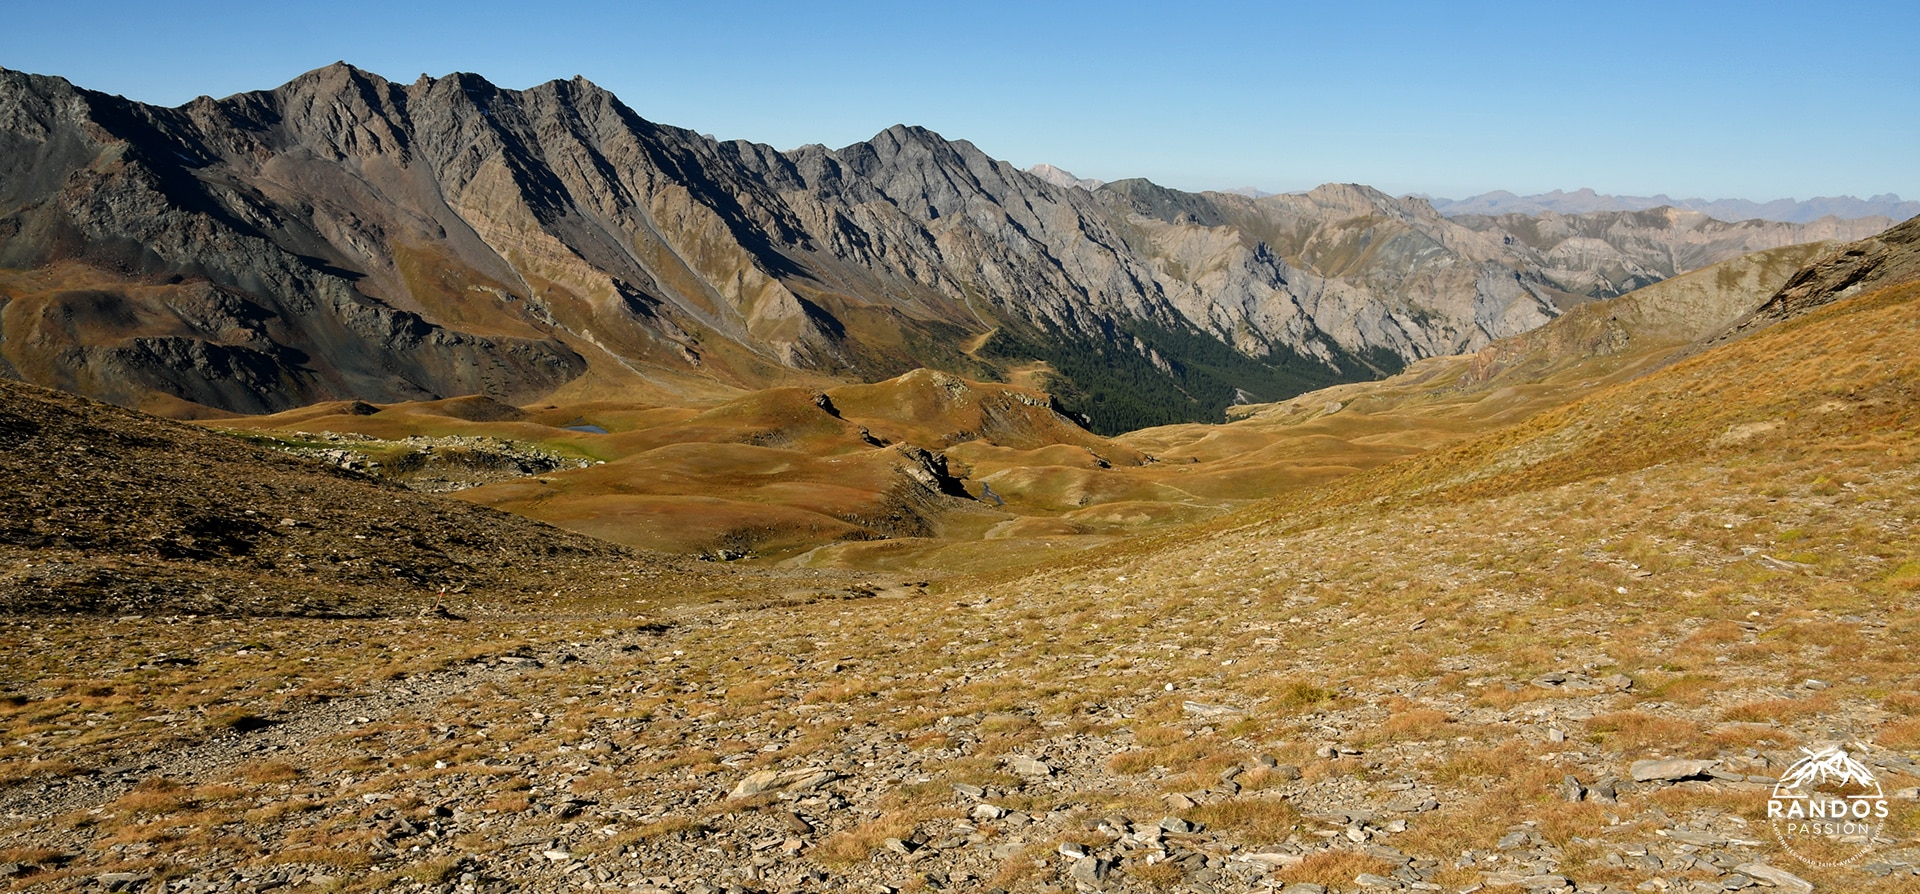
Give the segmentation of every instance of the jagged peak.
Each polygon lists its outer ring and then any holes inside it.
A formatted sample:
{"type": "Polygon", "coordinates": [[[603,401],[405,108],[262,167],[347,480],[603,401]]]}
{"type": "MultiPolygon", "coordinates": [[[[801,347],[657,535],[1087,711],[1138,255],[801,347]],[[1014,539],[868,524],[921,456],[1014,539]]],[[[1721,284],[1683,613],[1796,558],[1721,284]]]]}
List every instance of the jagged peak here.
{"type": "Polygon", "coordinates": [[[355,66],[344,61],[337,62],[306,72],[270,91],[242,93],[228,99],[247,99],[264,100],[283,105],[291,101],[312,101],[324,97],[366,107],[374,114],[389,114],[405,88],[376,73],[355,66]]]}
{"type": "Polygon", "coordinates": [[[388,86],[391,82],[379,74],[362,69],[342,60],[304,73],[294,78],[280,88],[282,91],[308,86],[358,83],[382,87],[388,86]]]}
{"type": "Polygon", "coordinates": [[[865,141],[844,147],[839,151],[857,150],[862,146],[874,149],[905,147],[911,145],[935,150],[948,149],[965,155],[984,154],[968,140],[950,140],[937,132],[920,125],[895,124],[865,141]]]}
{"type": "Polygon", "coordinates": [[[611,91],[601,86],[582,75],[576,74],[569,78],[556,78],[541,83],[524,91],[530,93],[551,93],[564,97],[614,98],[617,102],[617,96],[611,91]]]}
{"type": "Polygon", "coordinates": [[[895,124],[881,133],[901,140],[910,139],[921,141],[948,142],[938,133],[919,125],[895,124]]]}
{"type": "Polygon", "coordinates": [[[466,91],[480,90],[491,93],[505,92],[501,88],[480,74],[469,72],[453,72],[439,79],[443,81],[449,81],[466,91]]]}

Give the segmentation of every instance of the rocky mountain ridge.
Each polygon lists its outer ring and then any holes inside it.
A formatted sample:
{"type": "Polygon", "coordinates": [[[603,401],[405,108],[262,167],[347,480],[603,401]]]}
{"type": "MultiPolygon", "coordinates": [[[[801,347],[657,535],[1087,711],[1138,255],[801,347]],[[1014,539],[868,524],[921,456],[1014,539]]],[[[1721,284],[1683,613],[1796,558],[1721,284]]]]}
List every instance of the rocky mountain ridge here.
{"type": "Polygon", "coordinates": [[[1332,382],[1373,378],[1421,357],[1465,351],[1542,324],[1570,305],[1756,248],[1871,232],[1751,222],[1705,227],[1584,222],[1450,221],[1428,206],[1350,184],[1267,198],[1177,192],[1140,180],[1066,189],[927,130],[899,125],[841,150],[722,142],[644,119],[611,94],[577,77],[515,92],[468,73],[399,84],[341,63],[306,74],[279,88],[161,109],[78,88],[59,78],[0,73],[0,374],[174,415],[271,412],[337,398],[384,402],[479,394],[512,402],[637,397],[667,402],[708,401],[750,388],[879,380],[922,365],[989,380],[1027,371],[1103,431],[1214,417],[1231,402],[1275,399],[1332,382]]]}

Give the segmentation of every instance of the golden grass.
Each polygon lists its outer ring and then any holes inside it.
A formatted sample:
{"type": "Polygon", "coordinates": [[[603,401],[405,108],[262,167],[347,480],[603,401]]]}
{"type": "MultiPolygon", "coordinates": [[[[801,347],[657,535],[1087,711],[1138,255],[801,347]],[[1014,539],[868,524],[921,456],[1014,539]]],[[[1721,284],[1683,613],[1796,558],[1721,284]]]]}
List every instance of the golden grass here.
{"type": "Polygon", "coordinates": [[[908,816],[896,814],[862,823],[854,828],[833,834],[824,839],[812,853],[813,858],[829,864],[847,864],[866,860],[886,839],[910,837],[917,822],[908,816]]]}
{"type": "Polygon", "coordinates": [[[1399,865],[1382,858],[1354,851],[1334,850],[1311,854],[1300,864],[1279,870],[1275,876],[1289,883],[1310,883],[1343,890],[1351,887],[1356,877],[1364,873],[1389,876],[1399,865]]]}
{"type": "Polygon", "coordinates": [[[1202,804],[1187,812],[1185,819],[1204,824],[1211,830],[1228,833],[1244,840],[1259,842],[1276,842],[1284,840],[1299,828],[1301,818],[1298,812],[1284,799],[1258,797],[1237,797],[1230,799],[1202,804]]]}

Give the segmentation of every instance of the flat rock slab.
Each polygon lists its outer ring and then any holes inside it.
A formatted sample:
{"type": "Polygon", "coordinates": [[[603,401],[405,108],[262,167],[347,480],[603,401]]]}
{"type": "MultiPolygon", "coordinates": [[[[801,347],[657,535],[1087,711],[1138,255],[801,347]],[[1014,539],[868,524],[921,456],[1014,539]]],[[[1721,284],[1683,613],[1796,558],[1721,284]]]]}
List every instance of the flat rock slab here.
{"type": "Polygon", "coordinates": [[[1745,863],[1736,867],[1735,871],[1772,886],[1777,890],[1791,894],[1811,894],[1815,889],[1813,884],[1781,869],[1761,863],[1745,863]]]}
{"type": "Polygon", "coordinates": [[[735,799],[744,798],[770,791],[782,790],[791,791],[805,791],[815,789],[836,778],[834,771],[818,768],[802,768],[788,771],[768,770],[758,771],[742,779],[730,792],[729,797],[735,799]]]}
{"type": "Polygon", "coordinates": [[[1018,775],[1026,777],[1043,777],[1052,776],[1053,768],[1041,761],[1030,757],[1019,755],[1015,755],[1006,759],[1005,764],[1008,769],[1018,775]]]}
{"type": "Polygon", "coordinates": [[[1674,758],[1663,760],[1643,760],[1634,762],[1629,770],[1635,782],[1673,782],[1705,776],[1714,767],[1721,763],[1716,760],[1674,758]]]}
{"type": "Polygon", "coordinates": [[[1183,710],[1186,714],[1201,718],[1220,718],[1237,716],[1243,713],[1240,708],[1224,705],[1218,705],[1189,700],[1183,703],[1183,710]]]}

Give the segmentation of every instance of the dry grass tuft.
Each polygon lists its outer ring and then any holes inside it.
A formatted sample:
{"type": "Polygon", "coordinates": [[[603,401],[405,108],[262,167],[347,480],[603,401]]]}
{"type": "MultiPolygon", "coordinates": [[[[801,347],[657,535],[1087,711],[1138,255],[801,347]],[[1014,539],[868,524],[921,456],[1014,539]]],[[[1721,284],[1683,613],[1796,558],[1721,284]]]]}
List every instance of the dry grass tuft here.
{"type": "Polygon", "coordinates": [[[1312,854],[1298,865],[1280,870],[1276,876],[1290,883],[1312,883],[1339,890],[1349,890],[1357,876],[1366,873],[1386,876],[1391,874],[1399,865],[1385,859],[1354,851],[1334,850],[1312,854]]]}

